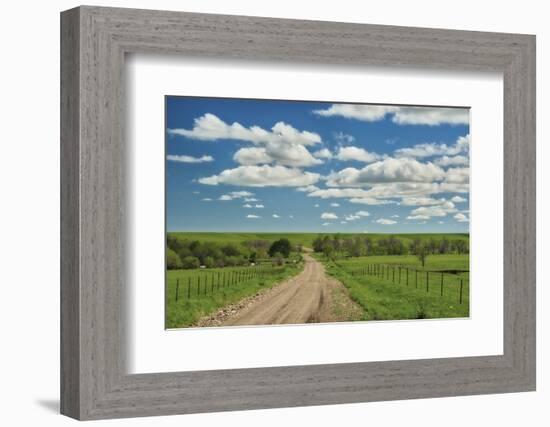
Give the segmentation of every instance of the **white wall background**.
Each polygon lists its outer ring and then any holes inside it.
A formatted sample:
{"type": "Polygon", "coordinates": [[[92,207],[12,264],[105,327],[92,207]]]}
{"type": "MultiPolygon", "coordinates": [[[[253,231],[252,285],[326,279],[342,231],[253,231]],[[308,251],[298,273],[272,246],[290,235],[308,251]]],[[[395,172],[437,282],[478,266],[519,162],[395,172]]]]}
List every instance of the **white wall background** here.
{"type": "MultiPolygon", "coordinates": [[[[47,1],[5,2],[2,7],[0,85],[1,140],[0,145],[0,318],[2,327],[0,360],[3,372],[0,376],[1,424],[11,426],[26,425],[63,426],[74,422],[58,414],[59,304],[59,11],[79,5],[74,1],[47,1]]],[[[548,197],[549,170],[544,163],[549,160],[549,148],[544,143],[549,137],[549,124],[543,120],[550,115],[548,84],[550,72],[550,29],[544,2],[535,0],[487,2],[468,0],[452,3],[432,0],[373,2],[342,0],[334,2],[283,0],[274,1],[242,0],[132,1],[94,1],[98,5],[309,19],[491,31],[530,33],[537,35],[538,75],[538,219],[550,215],[548,197]]],[[[543,265],[550,255],[547,245],[541,244],[548,236],[549,226],[539,219],[538,228],[538,392],[527,393],[314,407],[109,421],[110,425],[124,426],[169,425],[206,426],[308,425],[331,426],[345,423],[367,425],[447,426],[483,425],[516,426],[520,424],[543,426],[549,423],[550,375],[547,362],[550,339],[547,326],[550,322],[549,292],[544,286],[550,277],[543,265]]]]}

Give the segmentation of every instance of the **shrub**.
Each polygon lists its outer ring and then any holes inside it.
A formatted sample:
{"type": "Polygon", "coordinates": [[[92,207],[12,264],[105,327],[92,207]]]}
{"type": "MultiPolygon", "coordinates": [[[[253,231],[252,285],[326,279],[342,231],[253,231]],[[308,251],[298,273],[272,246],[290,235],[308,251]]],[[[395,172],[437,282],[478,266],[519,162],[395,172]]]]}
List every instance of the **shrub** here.
{"type": "Polygon", "coordinates": [[[195,269],[200,267],[200,263],[198,258],[193,256],[188,256],[183,259],[182,260],[182,267],[185,269],[195,269]]]}
{"type": "Polygon", "coordinates": [[[177,253],[173,250],[169,248],[167,248],[166,255],[166,265],[167,269],[178,269],[182,268],[182,262],[180,258],[177,253]]]}
{"type": "Polygon", "coordinates": [[[269,254],[272,258],[277,253],[284,257],[284,258],[288,258],[290,254],[291,250],[291,245],[289,240],[285,238],[284,238],[277,240],[270,246],[269,250],[269,254]]]}

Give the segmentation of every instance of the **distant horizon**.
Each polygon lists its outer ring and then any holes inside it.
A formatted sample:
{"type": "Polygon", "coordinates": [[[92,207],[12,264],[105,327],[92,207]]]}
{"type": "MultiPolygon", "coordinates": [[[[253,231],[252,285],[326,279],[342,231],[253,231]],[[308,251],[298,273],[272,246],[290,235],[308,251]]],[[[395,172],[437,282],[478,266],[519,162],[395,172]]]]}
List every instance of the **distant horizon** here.
{"type": "Polygon", "coordinates": [[[167,230],[167,233],[184,233],[207,234],[220,234],[224,233],[231,234],[389,234],[387,235],[396,234],[454,234],[469,235],[469,232],[364,232],[342,231],[263,231],[259,230],[253,231],[207,231],[173,230],[167,230]]]}

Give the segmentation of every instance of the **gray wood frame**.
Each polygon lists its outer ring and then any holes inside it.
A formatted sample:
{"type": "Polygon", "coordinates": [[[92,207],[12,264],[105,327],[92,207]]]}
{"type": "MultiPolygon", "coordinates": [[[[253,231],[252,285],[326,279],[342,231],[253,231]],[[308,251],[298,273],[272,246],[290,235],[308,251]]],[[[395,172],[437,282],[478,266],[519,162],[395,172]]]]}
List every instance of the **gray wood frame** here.
{"type": "Polygon", "coordinates": [[[63,12],[61,16],[61,339],[61,412],[78,420],[299,406],[475,394],[529,391],[535,389],[535,36],[507,34],[202,14],[93,7],[85,6],[63,12]],[[190,372],[128,375],[125,370],[125,320],[126,234],[125,221],[124,56],[132,52],[168,53],[186,56],[287,61],[324,64],[409,66],[456,70],[486,70],[503,72],[504,80],[504,355],[493,356],[190,372]]]}

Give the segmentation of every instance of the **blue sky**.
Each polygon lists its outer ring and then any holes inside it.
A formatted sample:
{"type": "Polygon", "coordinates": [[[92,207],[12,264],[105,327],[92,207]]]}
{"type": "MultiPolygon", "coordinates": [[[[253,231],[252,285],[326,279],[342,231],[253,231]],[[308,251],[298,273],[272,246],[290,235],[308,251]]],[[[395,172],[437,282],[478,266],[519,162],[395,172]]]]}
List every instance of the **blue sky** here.
{"type": "Polygon", "coordinates": [[[166,100],[166,204],[168,231],[359,232],[393,233],[408,232],[469,232],[469,110],[464,108],[418,107],[291,101],[182,97],[168,96],[166,100]]]}

